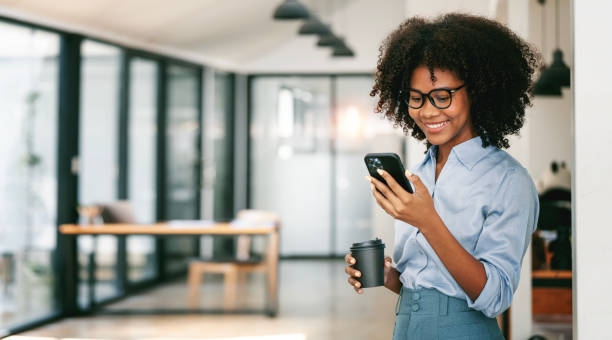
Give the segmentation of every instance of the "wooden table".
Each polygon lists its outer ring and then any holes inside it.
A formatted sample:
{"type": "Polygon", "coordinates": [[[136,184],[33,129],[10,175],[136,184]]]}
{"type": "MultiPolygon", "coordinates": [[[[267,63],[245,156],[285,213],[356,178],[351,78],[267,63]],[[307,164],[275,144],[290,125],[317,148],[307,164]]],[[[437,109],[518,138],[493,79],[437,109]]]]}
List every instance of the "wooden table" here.
{"type": "MultiPolygon", "coordinates": [[[[279,225],[254,224],[247,227],[241,226],[233,226],[228,223],[218,223],[210,224],[204,223],[200,226],[189,221],[189,224],[160,223],[148,225],[120,223],[116,224],[84,225],[65,224],[60,226],[60,232],[64,237],[68,247],[76,247],[76,238],[80,235],[124,235],[183,236],[220,235],[268,235],[268,240],[265,260],[267,264],[267,288],[268,295],[265,313],[274,317],[278,311],[278,260],[279,238],[279,225]]],[[[73,282],[65,282],[74,288],[78,287],[78,278],[76,274],[76,261],[69,256],[63,260],[73,282]]],[[[75,315],[78,307],[73,305],[75,315]]],[[[191,311],[177,311],[182,314],[191,311]]],[[[76,295],[73,301],[76,305],[76,295]]]]}
{"type": "Polygon", "coordinates": [[[563,315],[571,317],[572,313],[572,270],[534,270],[532,273],[532,312],[534,316],[542,319],[548,317],[557,317],[563,315]]]}

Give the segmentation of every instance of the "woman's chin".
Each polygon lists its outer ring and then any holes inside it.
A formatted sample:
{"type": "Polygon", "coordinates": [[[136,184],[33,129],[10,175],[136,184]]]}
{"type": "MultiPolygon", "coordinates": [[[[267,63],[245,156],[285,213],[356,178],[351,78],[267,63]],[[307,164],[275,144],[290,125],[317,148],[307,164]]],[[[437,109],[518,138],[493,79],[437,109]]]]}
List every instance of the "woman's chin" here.
{"type": "Polygon", "coordinates": [[[448,141],[448,138],[445,138],[441,136],[427,136],[427,139],[430,144],[438,146],[444,144],[448,141]]]}

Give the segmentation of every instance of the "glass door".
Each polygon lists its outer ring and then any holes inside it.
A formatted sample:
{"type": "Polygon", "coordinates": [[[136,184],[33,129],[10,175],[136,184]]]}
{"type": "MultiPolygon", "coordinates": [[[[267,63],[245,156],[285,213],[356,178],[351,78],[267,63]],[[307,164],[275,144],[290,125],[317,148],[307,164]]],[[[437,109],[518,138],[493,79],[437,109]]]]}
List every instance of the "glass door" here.
{"type": "MultiPolygon", "coordinates": [[[[135,223],[149,224],[156,222],[156,172],[157,152],[156,148],[157,136],[157,76],[158,70],[156,61],[148,59],[134,57],[129,59],[129,91],[128,124],[129,128],[128,147],[128,197],[133,213],[135,223]]],[[[127,276],[130,283],[136,283],[156,278],[157,273],[157,267],[155,241],[155,236],[127,236],[127,276]]]]}
{"type": "Polygon", "coordinates": [[[395,153],[404,159],[403,144],[405,137],[400,129],[393,127],[393,123],[373,113],[377,98],[368,96],[373,84],[373,78],[369,76],[338,76],[334,78],[335,92],[335,159],[335,193],[334,197],[335,225],[334,232],[335,246],[334,251],[335,255],[346,255],[352,243],[359,242],[378,237],[386,244],[385,254],[391,255],[394,241],[394,220],[378,206],[371,193],[370,184],[363,178],[368,174],[363,159],[366,153],[377,152],[395,153]]]}
{"type": "MultiPolygon", "coordinates": [[[[167,151],[167,161],[166,165],[167,179],[166,189],[167,193],[166,210],[168,220],[199,219],[199,213],[200,175],[198,171],[201,157],[200,152],[200,110],[198,98],[200,75],[199,70],[191,67],[175,65],[169,65],[167,71],[167,125],[166,129],[167,151]]],[[[173,237],[165,239],[166,267],[169,274],[181,271],[186,268],[186,258],[195,255],[198,238],[192,237],[173,237]]]]}
{"type": "Polygon", "coordinates": [[[255,209],[271,210],[278,213],[282,222],[283,229],[281,233],[280,251],[281,255],[328,255],[332,252],[331,211],[332,156],[330,143],[332,130],[331,109],[331,82],[329,77],[257,77],[253,79],[251,90],[252,106],[250,129],[250,192],[251,206],[255,209]]]}
{"type": "Polygon", "coordinates": [[[0,34],[3,46],[0,52],[0,154],[2,161],[0,165],[0,336],[16,326],[50,315],[58,310],[54,293],[54,284],[57,279],[53,266],[52,255],[56,248],[57,178],[56,172],[58,115],[57,108],[58,60],[59,38],[56,34],[11,24],[0,23],[0,34]]]}
{"type": "Polygon", "coordinates": [[[368,152],[394,152],[403,157],[404,134],[390,122],[374,114],[375,99],[368,95],[374,82],[372,76],[255,76],[251,86],[250,166],[250,198],[252,208],[271,210],[280,214],[283,228],[281,235],[281,256],[341,256],[347,253],[352,243],[380,237],[386,244],[389,255],[394,247],[393,219],[378,207],[364,178],[367,173],[363,159],[368,152]]]}
{"type": "MultiPolygon", "coordinates": [[[[119,104],[119,84],[121,52],[118,47],[87,40],[81,44],[81,79],[79,151],[79,177],[78,200],[80,206],[110,204],[118,200],[119,104]]],[[[82,307],[86,307],[90,298],[97,302],[120,295],[117,273],[118,242],[116,236],[102,235],[78,237],[79,280],[79,302],[82,307]],[[96,279],[91,280],[91,274],[96,279]]]]}

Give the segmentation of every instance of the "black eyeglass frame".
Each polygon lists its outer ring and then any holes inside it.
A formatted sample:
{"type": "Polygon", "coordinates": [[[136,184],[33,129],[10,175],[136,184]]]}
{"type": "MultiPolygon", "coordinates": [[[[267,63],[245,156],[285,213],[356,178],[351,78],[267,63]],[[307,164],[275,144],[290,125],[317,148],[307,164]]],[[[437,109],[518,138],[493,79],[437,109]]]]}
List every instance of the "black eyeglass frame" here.
{"type": "Polygon", "coordinates": [[[415,109],[419,109],[423,106],[425,102],[424,97],[426,97],[433,106],[439,109],[445,109],[451,106],[452,102],[453,94],[462,88],[466,86],[466,84],[464,84],[454,89],[446,88],[437,88],[432,90],[425,94],[418,90],[412,88],[408,89],[408,98],[404,99],[404,101],[408,106],[410,108],[415,109]],[[438,106],[435,101],[431,96],[432,92],[437,92],[440,91],[444,91],[448,92],[450,100],[447,106],[443,107],[438,106]],[[410,98],[410,91],[418,92],[421,96],[421,105],[417,107],[411,106],[409,102],[410,98]]]}

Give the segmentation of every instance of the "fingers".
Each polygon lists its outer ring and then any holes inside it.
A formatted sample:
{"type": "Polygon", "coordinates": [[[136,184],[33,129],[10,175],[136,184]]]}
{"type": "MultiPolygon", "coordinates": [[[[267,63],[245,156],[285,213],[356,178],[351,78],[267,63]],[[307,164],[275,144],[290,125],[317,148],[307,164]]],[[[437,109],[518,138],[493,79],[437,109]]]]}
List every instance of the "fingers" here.
{"type": "Polygon", "coordinates": [[[385,198],[380,192],[375,189],[377,188],[373,188],[372,191],[374,196],[376,200],[379,205],[384,210],[390,215],[394,218],[396,216],[394,207],[393,206],[390,201],[385,198]]]}
{"type": "Polygon", "coordinates": [[[401,205],[403,203],[402,202],[392,190],[384,183],[373,177],[367,176],[366,175],[366,179],[378,190],[378,192],[382,194],[385,199],[389,201],[392,205],[397,206],[401,205]]]}
{"type": "Polygon", "coordinates": [[[353,255],[349,253],[347,254],[346,254],[345,258],[345,262],[351,265],[355,264],[356,262],[356,260],[351,256],[353,255]]]}
{"type": "Polygon", "coordinates": [[[391,189],[386,184],[376,178],[369,176],[364,177],[379,190],[386,197],[390,199],[391,197],[395,195],[391,189]]]}
{"type": "Polygon", "coordinates": [[[413,184],[415,191],[415,193],[421,193],[425,192],[428,193],[428,190],[417,175],[415,175],[408,170],[406,170],[405,174],[409,181],[413,184]]]}
{"type": "Polygon", "coordinates": [[[361,277],[361,272],[349,266],[346,266],[345,269],[345,273],[353,277],[361,277]]]}
{"type": "Polygon", "coordinates": [[[348,281],[349,283],[358,294],[362,294],[363,293],[363,289],[361,287],[361,283],[356,280],[350,277],[349,276],[348,281]]]}
{"type": "Polygon", "coordinates": [[[350,283],[353,287],[357,288],[359,288],[361,287],[361,283],[355,279],[351,277],[349,277],[348,279],[349,285],[350,283]]]}
{"type": "MultiPolygon", "coordinates": [[[[346,266],[345,268],[345,272],[349,275],[348,280],[349,284],[352,286],[356,293],[361,294],[363,293],[363,289],[361,287],[361,283],[355,279],[353,278],[356,277],[361,277],[361,272],[355,269],[350,266],[346,266]]],[[[350,253],[345,256],[345,261],[349,264],[355,264],[356,262],[355,257],[354,259],[350,253]]]]}
{"type": "Polygon", "coordinates": [[[385,257],[384,262],[385,267],[389,268],[389,266],[390,268],[392,264],[392,260],[389,256],[385,257]]]}
{"type": "Polygon", "coordinates": [[[388,172],[378,168],[377,172],[384,178],[386,182],[388,187],[394,192],[396,196],[401,197],[407,194],[407,193],[388,172]]]}

